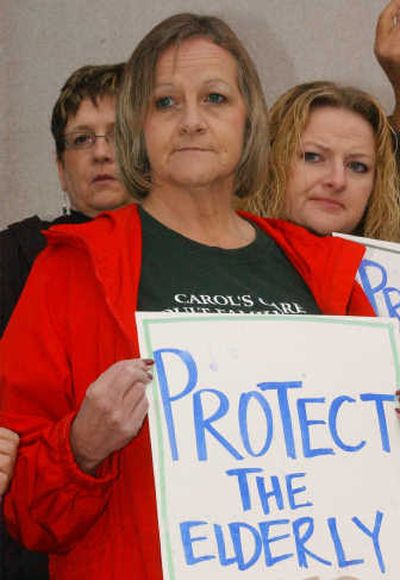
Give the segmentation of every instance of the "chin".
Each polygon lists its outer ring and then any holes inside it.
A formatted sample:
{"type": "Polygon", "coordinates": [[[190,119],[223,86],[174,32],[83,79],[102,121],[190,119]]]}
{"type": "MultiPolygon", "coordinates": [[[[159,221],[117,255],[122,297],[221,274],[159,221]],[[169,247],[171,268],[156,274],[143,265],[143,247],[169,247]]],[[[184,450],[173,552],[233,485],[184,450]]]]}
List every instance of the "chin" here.
{"type": "Polygon", "coordinates": [[[113,195],[103,196],[98,196],[93,200],[92,207],[98,212],[116,209],[125,205],[126,205],[134,200],[130,197],[128,198],[124,195],[118,194],[113,195]]]}
{"type": "Polygon", "coordinates": [[[169,175],[176,184],[189,187],[206,187],[217,182],[223,183],[226,179],[231,177],[232,173],[228,171],[222,172],[219,167],[210,167],[210,164],[203,163],[199,162],[195,163],[188,163],[184,164],[183,159],[179,165],[169,175]]]}
{"type": "Polygon", "coordinates": [[[331,219],[335,216],[318,215],[308,217],[308,219],[304,215],[304,219],[297,221],[298,224],[308,229],[319,236],[325,236],[330,235],[334,232],[348,234],[352,233],[353,228],[349,227],[349,223],[338,217],[335,219],[331,219]]]}
{"type": "Polygon", "coordinates": [[[299,225],[307,229],[313,233],[319,236],[326,236],[330,235],[334,232],[340,232],[344,233],[343,229],[339,228],[334,224],[325,224],[320,222],[316,222],[312,220],[310,221],[305,221],[301,223],[299,222],[295,222],[299,225]]]}

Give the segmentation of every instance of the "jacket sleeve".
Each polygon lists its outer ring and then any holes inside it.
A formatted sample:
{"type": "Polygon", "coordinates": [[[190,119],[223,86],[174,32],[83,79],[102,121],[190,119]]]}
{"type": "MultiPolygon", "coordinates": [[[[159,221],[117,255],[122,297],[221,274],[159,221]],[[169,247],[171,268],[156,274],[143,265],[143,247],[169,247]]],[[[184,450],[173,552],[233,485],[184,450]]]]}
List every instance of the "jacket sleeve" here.
{"type": "Polygon", "coordinates": [[[49,552],[67,552],[86,532],[101,515],[106,505],[117,475],[117,456],[112,456],[103,463],[96,477],[83,473],[75,463],[69,440],[70,425],[79,407],[72,374],[66,338],[66,324],[68,317],[68,264],[60,258],[53,260],[51,250],[43,253],[36,262],[34,268],[1,342],[0,423],[18,432],[21,439],[13,480],[4,502],[4,513],[10,532],[30,549],[49,552]]]}

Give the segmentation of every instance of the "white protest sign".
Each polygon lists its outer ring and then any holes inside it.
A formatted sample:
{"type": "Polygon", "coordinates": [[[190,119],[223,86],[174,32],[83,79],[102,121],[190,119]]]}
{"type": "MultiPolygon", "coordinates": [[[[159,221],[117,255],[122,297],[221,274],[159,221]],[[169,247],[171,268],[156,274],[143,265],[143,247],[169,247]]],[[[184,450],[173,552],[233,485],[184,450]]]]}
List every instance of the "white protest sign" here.
{"type": "Polygon", "coordinates": [[[151,390],[149,415],[164,575],[165,580],[278,580],[399,579],[400,570],[400,425],[395,412],[395,393],[400,377],[397,323],[389,319],[312,316],[208,315],[138,313],[137,318],[142,356],[155,359],[155,377],[151,390]]]}
{"type": "Polygon", "coordinates": [[[360,243],[366,247],[366,251],[358,271],[357,278],[367,296],[377,315],[382,316],[387,316],[400,319],[400,244],[396,243],[342,234],[334,234],[334,235],[360,243]]]}

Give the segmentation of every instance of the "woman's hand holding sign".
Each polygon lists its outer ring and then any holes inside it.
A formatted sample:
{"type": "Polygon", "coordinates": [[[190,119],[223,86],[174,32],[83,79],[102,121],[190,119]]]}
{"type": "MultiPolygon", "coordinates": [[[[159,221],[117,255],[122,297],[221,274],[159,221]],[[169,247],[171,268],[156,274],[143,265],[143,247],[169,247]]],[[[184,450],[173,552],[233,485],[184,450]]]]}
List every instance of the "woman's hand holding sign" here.
{"type": "Polygon", "coordinates": [[[152,379],[150,368],[154,361],[147,359],[122,360],[114,364],[101,374],[97,380],[87,389],[86,394],[79,411],[72,425],[70,439],[73,452],[77,462],[84,472],[93,473],[101,462],[113,452],[122,448],[129,443],[132,438],[136,436],[145,418],[148,408],[148,401],[146,395],[146,386],[152,379]]]}
{"type": "Polygon", "coordinates": [[[0,428],[0,496],[6,491],[13,473],[13,469],[16,457],[19,440],[19,436],[11,430],[1,427],[0,428]]]}

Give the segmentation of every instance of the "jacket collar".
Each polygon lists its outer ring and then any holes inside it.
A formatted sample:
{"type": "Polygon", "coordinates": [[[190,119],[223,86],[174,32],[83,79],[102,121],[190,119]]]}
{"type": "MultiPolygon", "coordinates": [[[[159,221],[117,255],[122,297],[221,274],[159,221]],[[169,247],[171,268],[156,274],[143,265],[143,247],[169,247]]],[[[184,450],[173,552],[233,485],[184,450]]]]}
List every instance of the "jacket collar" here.
{"type": "Polygon", "coordinates": [[[336,237],[328,236],[318,236],[298,225],[278,219],[263,218],[244,212],[239,212],[242,216],[260,226],[267,234],[271,236],[282,249],[309,287],[321,310],[325,314],[346,314],[354,287],[356,274],[366,249],[363,245],[336,237]]]}
{"type": "MultiPolygon", "coordinates": [[[[85,249],[90,255],[96,276],[105,290],[107,302],[126,333],[132,331],[133,310],[137,303],[141,266],[142,247],[141,222],[136,203],[123,208],[100,214],[96,219],[86,224],[76,225],[61,225],[51,228],[46,234],[51,245],[66,243],[85,249]]],[[[328,236],[320,237],[297,225],[277,219],[263,218],[244,212],[239,212],[242,216],[256,224],[279,245],[310,288],[322,312],[326,314],[346,314],[357,271],[365,250],[364,246],[344,239],[328,236]]]]}
{"type": "Polygon", "coordinates": [[[103,213],[88,223],[75,225],[65,224],[52,227],[45,234],[48,239],[49,245],[54,246],[67,244],[88,253],[93,267],[94,273],[102,288],[108,305],[126,336],[132,338],[132,333],[135,329],[135,322],[133,314],[137,304],[141,265],[142,247],[141,224],[136,204],[131,204],[123,208],[103,213]]]}

